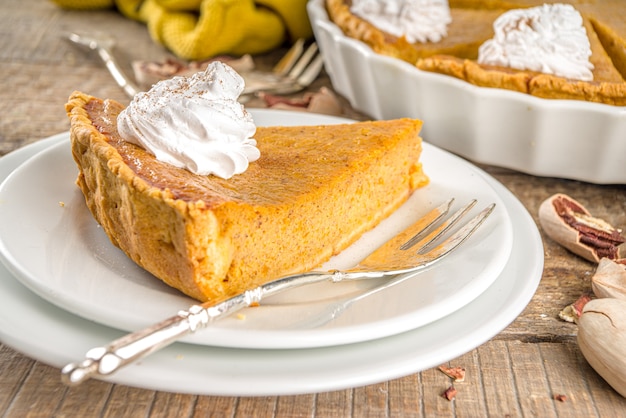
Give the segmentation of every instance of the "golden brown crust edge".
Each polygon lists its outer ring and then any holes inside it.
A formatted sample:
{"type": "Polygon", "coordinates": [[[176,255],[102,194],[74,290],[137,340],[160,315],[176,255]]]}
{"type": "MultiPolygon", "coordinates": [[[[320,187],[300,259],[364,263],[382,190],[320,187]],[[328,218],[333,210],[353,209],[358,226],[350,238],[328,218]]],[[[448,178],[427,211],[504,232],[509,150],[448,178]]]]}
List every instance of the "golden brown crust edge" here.
{"type": "MultiPolygon", "coordinates": [[[[73,156],[80,170],[76,182],[83,192],[88,208],[114,244],[120,248],[134,261],[170,285],[199,300],[206,300],[206,296],[193,279],[194,275],[186,235],[193,235],[193,229],[217,232],[217,223],[208,216],[199,216],[202,212],[203,202],[185,204],[174,199],[165,192],[150,186],[137,177],[123,161],[118,152],[106,142],[105,138],[92,124],[84,107],[93,97],[74,91],[65,107],[71,122],[70,136],[73,156]],[[156,201],[165,203],[157,206],[156,201]]],[[[216,275],[225,274],[224,267],[218,265],[214,270],[206,273],[216,275]]],[[[214,290],[215,294],[221,293],[222,288],[214,290]]],[[[227,243],[223,243],[222,248],[228,248],[227,243]]]]}
{"type": "Polygon", "coordinates": [[[419,56],[418,50],[404,38],[398,38],[391,36],[387,36],[370,23],[359,18],[352,14],[343,0],[326,0],[326,9],[332,21],[340,27],[346,35],[352,38],[360,40],[368,45],[375,52],[384,55],[393,57],[414,64],[419,56]]]}
{"type": "Polygon", "coordinates": [[[416,67],[421,70],[455,77],[480,87],[500,88],[519,92],[546,99],[560,99],[585,101],[618,106],[626,106],[626,83],[592,82],[583,82],[545,74],[514,70],[478,64],[474,61],[461,59],[450,56],[434,56],[418,60],[416,67]]]}

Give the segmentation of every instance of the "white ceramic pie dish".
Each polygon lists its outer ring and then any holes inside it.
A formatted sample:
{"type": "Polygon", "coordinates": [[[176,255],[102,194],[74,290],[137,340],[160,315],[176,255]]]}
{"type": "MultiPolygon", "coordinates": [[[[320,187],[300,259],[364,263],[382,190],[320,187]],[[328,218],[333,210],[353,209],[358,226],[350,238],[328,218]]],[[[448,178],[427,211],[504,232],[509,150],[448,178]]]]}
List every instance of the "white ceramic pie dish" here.
{"type": "Polygon", "coordinates": [[[549,100],[500,89],[478,87],[452,77],[422,71],[403,61],[378,54],[362,42],[346,37],[338,26],[330,21],[324,6],[324,0],[310,0],[308,10],[314,33],[325,61],[325,66],[335,90],[348,99],[354,108],[376,119],[388,119],[402,117],[418,118],[424,121],[422,132],[424,140],[475,162],[503,167],[538,176],[566,178],[600,184],[626,184],[626,107],[613,106],[570,100],[549,100]]]}

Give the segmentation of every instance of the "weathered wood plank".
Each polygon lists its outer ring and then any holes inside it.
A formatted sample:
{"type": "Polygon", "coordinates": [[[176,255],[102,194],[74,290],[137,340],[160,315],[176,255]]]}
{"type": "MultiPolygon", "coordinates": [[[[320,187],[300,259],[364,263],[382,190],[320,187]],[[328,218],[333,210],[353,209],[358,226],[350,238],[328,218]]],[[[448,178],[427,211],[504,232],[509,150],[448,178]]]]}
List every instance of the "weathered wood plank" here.
{"type": "Polygon", "coordinates": [[[5,345],[0,344],[0,415],[3,411],[7,411],[24,382],[27,377],[36,363],[35,361],[24,356],[16,352],[5,345]]]}
{"type": "Polygon", "coordinates": [[[575,416],[577,415],[591,417],[597,416],[597,412],[593,404],[593,399],[585,380],[580,374],[579,359],[580,352],[575,344],[548,344],[542,343],[538,345],[546,372],[547,379],[554,401],[556,410],[559,416],[575,416]],[[559,395],[565,395],[566,398],[562,401],[558,400],[559,395]]]}
{"type": "MultiPolygon", "coordinates": [[[[61,417],[84,416],[94,416],[102,414],[110,396],[114,385],[112,384],[96,380],[90,380],[78,386],[70,388],[66,393],[55,415],[61,417]]],[[[47,372],[52,376],[56,375],[57,379],[61,379],[57,369],[51,368],[47,372]]]]}
{"type": "Polygon", "coordinates": [[[119,385],[115,385],[112,389],[104,406],[103,416],[108,418],[123,417],[148,416],[152,409],[155,399],[156,392],[142,389],[119,385]]]}
{"type": "Polygon", "coordinates": [[[276,417],[308,418],[313,416],[312,412],[314,409],[316,398],[315,394],[305,394],[307,395],[287,396],[282,396],[278,398],[278,402],[276,408],[276,417]]]}
{"type": "Polygon", "coordinates": [[[509,349],[512,373],[515,380],[516,388],[521,409],[522,415],[527,416],[539,416],[548,418],[557,416],[551,390],[547,381],[546,371],[540,355],[539,348],[536,344],[517,344],[513,349],[509,349]]]}
{"type": "Polygon", "coordinates": [[[389,416],[388,405],[388,385],[386,381],[381,383],[363,387],[355,388],[353,392],[353,416],[355,417],[380,418],[389,416]]]}
{"type": "Polygon", "coordinates": [[[466,374],[463,382],[451,382],[457,390],[457,394],[455,401],[456,417],[460,418],[465,417],[469,418],[487,416],[487,407],[484,399],[484,395],[481,377],[482,373],[479,361],[478,351],[474,350],[449,363],[448,366],[465,368],[466,374]]]}
{"type": "Polygon", "coordinates": [[[199,396],[195,405],[193,417],[196,418],[210,417],[223,418],[230,418],[234,416],[237,406],[238,399],[230,397],[204,396],[199,396]]]}
{"type": "Polygon", "coordinates": [[[258,418],[267,417],[273,417],[276,413],[277,401],[278,397],[243,397],[238,400],[235,417],[247,418],[260,417],[258,418]]]}
{"type": "Polygon", "coordinates": [[[518,343],[509,343],[502,341],[495,341],[490,343],[482,345],[477,349],[479,361],[481,378],[481,385],[485,393],[485,400],[488,416],[521,416],[521,411],[518,400],[519,394],[516,387],[511,365],[509,350],[515,350],[518,343]]]}
{"type": "Polygon", "coordinates": [[[423,404],[423,416],[428,417],[436,416],[439,417],[451,417],[455,416],[456,406],[455,400],[449,401],[442,396],[445,390],[449,388],[450,384],[450,379],[445,375],[435,368],[424,371],[420,373],[420,382],[423,404]]]}
{"type": "Polygon", "coordinates": [[[8,418],[40,418],[52,416],[58,408],[64,397],[67,391],[67,387],[59,384],[59,375],[54,376],[51,372],[53,369],[46,365],[37,362],[30,370],[28,375],[12,400],[4,416],[8,418]]]}
{"type": "Polygon", "coordinates": [[[420,391],[419,378],[419,374],[414,374],[402,378],[393,380],[388,383],[388,395],[389,413],[390,417],[396,417],[401,416],[407,418],[415,418],[422,417],[422,395],[420,391]]]}
{"type": "Polygon", "coordinates": [[[175,393],[157,392],[153,402],[149,417],[152,418],[166,418],[171,417],[174,411],[177,418],[190,418],[193,416],[198,396],[175,393]]]}
{"type": "Polygon", "coordinates": [[[350,389],[346,390],[336,391],[321,393],[317,394],[314,408],[315,416],[322,417],[335,415],[342,417],[349,417],[354,416],[352,406],[353,408],[353,390],[350,389]]]}

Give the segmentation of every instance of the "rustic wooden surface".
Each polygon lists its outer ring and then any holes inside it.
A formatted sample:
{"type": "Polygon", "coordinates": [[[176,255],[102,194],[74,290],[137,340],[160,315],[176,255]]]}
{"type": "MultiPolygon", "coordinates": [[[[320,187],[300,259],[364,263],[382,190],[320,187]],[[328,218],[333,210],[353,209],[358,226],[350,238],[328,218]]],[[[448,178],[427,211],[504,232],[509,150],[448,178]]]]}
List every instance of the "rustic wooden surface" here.
{"type": "MultiPolygon", "coordinates": [[[[590,288],[590,279],[595,267],[545,238],[545,270],[538,291],[522,314],[495,338],[449,363],[467,368],[466,382],[455,384],[459,392],[453,402],[439,396],[450,384],[450,379],[434,368],[399,379],[368,386],[327,393],[293,396],[236,398],[186,395],[153,391],[94,381],[75,388],[67,388],[59,381],[59,370],[28,358],[5,345],[0,345],[0,417],[87,417],[158,416],[195,417],[215,416],[242,417],[253,416],[300,417],[353,416],[476,417],[480,416],[509,417],[535,416],[546,417],[595,417],[626,416],[626,400],[610,388],[586,363],[575,342],[576,325],[562,321],[557,317],[560,310],[590,288]],[[566,396],[565,401],[554,400],[559,393],[566,396]]],[[[129,102],[97,59],[71,45],[61,35],[70,30],[110,32],[119,40],[116,52],[129,70],[130,59],[161,60],[168,53],[150,41],[144,26],[123,18],[113,11],[89,12],[62,11],[46,0],[0,1],[0,155],[54,134],[67,131],[68,125],[63,106],[71,91],[77,89],[99,96],[129,102]]],[[[569,194],[584,204],[596,215],[626,230],[626,186],[600,186],[574,181],[535,177],[492,167],[483,167],[516,195],[535,219],[539,203],[556,192],[569,194]]],[[[324,74],[311,89],[331,85],[324,74]]],[[[346,116],[364,118],[353,112],[344,101],[346,116]]],[[[260,62],[272,61],[277,54],[259,58],[260,62]]]]}

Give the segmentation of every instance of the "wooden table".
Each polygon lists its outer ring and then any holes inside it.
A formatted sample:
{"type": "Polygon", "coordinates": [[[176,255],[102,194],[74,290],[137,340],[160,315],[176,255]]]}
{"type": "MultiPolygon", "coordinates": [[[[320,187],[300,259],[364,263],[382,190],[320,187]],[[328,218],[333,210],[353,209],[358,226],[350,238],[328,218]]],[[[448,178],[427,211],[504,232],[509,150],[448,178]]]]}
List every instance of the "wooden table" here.
{"type": "MultiPolygon", "coordinates": [[[[452,402],[440,396],[452,381],[435,368],[401,378],[368,386],[324,393],[271,397],[238,397],[200,396],[160,392],[95,381],[69,389],[60,382],[58,369],[28,358],[4,344],[0,345],[0,415],[5,417],[44,416],[116,417],[127,416],[277,416],[281,417],[302,416],[417,416],[492,416],[591,417],[626,416],[626,400],[610,388],[586,363],[576,344],[576,325],[558,319],[559,311],[590,289],[590,278],[596,267],[545,238],[545,269],[537,292],[523,313],[503,331],[486,343],[449,363],[467,369],[466,382],[456,384],[459,393],[452,402]],[[556,400],[554,395],[565,395],[565,401],[556,400]]],[[[71,90],[78,89],[100,97],[114,98],[127,104],[127,98],[94,55],[85,53],[62,39],[62,34],[71,30],[98,30],[114,34],[118,41],[117,54],[129,69],[130,59],[161,60],[167,52],[151,42],[143,25],[127,20],[113,11],[83,12],[62,11],[49,2],[41,0],[1,0],[0,24],[0,155],[69,129],[63,106],[71,90]]],[[[557,192],[569,194],[587,206],[591,212],[617,226],[626,227],[626,188],[622,186],[600,186],[574,181],[536,177],[493,167],[481,167],[510,189],[536,220],[538,207],[545,198],[557,192]]],[[[344,102],[346,116],[364,119],[365,115],[358,115],[344,102]]],[[[323,74],[311,90],[331,84],[323,74]]],[[[261,63],[273,61],[278,54],[258,58],[261,63]]]]}

